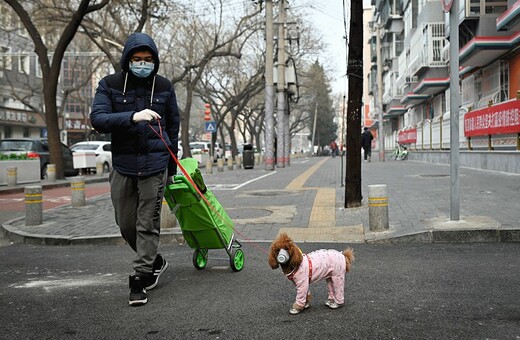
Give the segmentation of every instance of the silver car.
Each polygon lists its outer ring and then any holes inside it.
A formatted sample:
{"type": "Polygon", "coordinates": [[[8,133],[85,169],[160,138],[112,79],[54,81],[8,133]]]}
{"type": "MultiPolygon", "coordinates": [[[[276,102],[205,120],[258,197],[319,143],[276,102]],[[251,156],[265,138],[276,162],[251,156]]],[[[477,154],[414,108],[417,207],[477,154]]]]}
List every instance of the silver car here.
{"type": "Polygon", "coordinates": [[[112,162],[111,143],[107,141],[85,141],[83,142],[79,142],[71,146],[70,148],[72,152],[81,151],[94,151],[96,156],[96,164],[103,164],[103,173],[108,173],[112,168],[112,162]]]}

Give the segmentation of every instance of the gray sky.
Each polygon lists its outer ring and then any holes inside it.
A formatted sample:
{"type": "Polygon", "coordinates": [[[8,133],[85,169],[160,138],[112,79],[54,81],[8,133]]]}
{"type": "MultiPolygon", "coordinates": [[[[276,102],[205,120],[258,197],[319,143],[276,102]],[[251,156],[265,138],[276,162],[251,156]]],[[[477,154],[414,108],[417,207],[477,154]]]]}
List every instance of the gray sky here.
{"type": "MultiPolygon", "coordinates": [[[[330,69],[331,85],[333,92],[343,94],[346,90],[346,79],[344,75],[346,72],[346,49],[344,37],[345,33],[345,28],[343,14],[343,0],[314,0],[311,2],[306,1],[304,2],[313,8],[309,10],[310,18],[328,46],[321,62],[325,64],[327,69],[330,69]]],[[[347,19],[350,14],[350,2],[360,0],[345,0],[347,19]]],[[[364,6],[370,6],[370,0],[363,0],[364,6]]],[[[349,28],[349,23],[347,20],[347,32],[349,28]]]]}

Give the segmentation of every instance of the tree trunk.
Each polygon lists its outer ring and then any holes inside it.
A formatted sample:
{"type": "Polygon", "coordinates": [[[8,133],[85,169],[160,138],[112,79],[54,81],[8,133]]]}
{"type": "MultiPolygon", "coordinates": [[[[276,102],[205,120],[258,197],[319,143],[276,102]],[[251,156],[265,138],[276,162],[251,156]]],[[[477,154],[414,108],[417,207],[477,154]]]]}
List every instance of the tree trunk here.
{"type": "Polygon", "coordinates": [[[55,165],[57,179],[61,179],[65,178],[64,169],[64,163],[63,154],[61,148],[60,132],[57,113],[57,105],[56,100],[58,75],[53,73],[59,73],[59,70],[51,70],[51,74],[47,79],[48,83],[45,84],[43,91],[44,99],[47,134],[47,138],[49,149],[50,159],[50,163],[55,165]]]}
{"type": "Polygon", "coordinates": [[[361,1],[351,1],[351,13],[350,30],[349,34],[350,40],[348,55],[348,67],[347,71],[348,79],[347,131],[347,137],[346,141],[347,149],[346,176],[345,174],[345,208],[360,207],[362,198],[361,189],[361,114],[363,83],[363,13],[361,1]]]}

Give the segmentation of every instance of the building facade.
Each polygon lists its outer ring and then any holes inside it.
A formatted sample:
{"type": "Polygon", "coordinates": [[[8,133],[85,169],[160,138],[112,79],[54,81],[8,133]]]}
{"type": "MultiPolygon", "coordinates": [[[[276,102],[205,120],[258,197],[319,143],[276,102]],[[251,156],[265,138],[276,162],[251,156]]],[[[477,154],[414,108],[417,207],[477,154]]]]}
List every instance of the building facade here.
{"type": "MultiPolygon", "coordinates": [[[[18,17],[8,5],[1,3],[0,9],[0,139],[25,137],[32,138],[47,137],[47,132],[44,112],[43,87],[43,80],[38,58],[34,50],[34,45],[18,17]]],[[[63,59],[57,95],[58,116],[62,142],[68,145],[90,138],[92,132],[88,118],[93,97],[94,71],[98,65],[95,61],[102,55],[98,53],[84,52],[90,48],[78,39],[71,44],[63,59]]]]}
{"type": "Polygon", "coordinates": [[[3,2],[0,7],[0,51],[0,139],[14,137],[42,137],[46,136],[45,120],[42,114],[43,103],[41,95],[42,85],[42,76],[36,55],[32,53],[28,53],[27,46],[33,46],[26,31],[21,25],[20,21],[14,12],[3,2]]]}
{"type": "MultiPolygon", "coordinates": [[[[371,38],[373,70],[368,76],[369,87],[377,90],[377,66],[381,67],[382,76],[385,148],[390,151],[398,143],[408,145],[415,157],[424,157],[437,162],[447,161],[444,150],[450,150],[450,79],[449,68],[450,34],[449,15],[443,11],[442,0],[373,0],[374,12],[371,25],[378,27],[371,38]],[[375,32],[380,34],[380,46],[376,45],[375,32]],[[381,52],[381,60],[376,60],[378,46],[381,52]]],[[[520,104],[520,1],[477,0],[459,0],[459,74],[461,94],[459,117],[459,144],[463,155],[462,160],[473,157],[473,166],[487,168],[477,164],[497,156],[497,151],[504,151],[503,160],[499,161],[504,171],[520,172],[520,118],[519,114],[520,104]]],[[[374,97],[378,92],[372,91],[374,97]]]]}

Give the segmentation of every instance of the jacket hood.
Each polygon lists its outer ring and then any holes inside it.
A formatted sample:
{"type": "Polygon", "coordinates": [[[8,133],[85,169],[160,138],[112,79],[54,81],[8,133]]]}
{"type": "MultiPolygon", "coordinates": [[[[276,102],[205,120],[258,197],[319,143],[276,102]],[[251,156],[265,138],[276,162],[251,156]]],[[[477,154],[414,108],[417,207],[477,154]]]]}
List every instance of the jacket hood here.
{"type": "Polygon", "coordinates": [[[149,35],[142,33],[134,33],[129,36],[126,42],[123,50],[120,62],[123,71],[128,73],[129,69],[129,63],[130,59],[134,52],[141,50],[146,49],[150,50],[154,58],[154,69],[151,75],[155,75],[157,72],[160,64],[157,46],[154,41],[149,35]]]}

